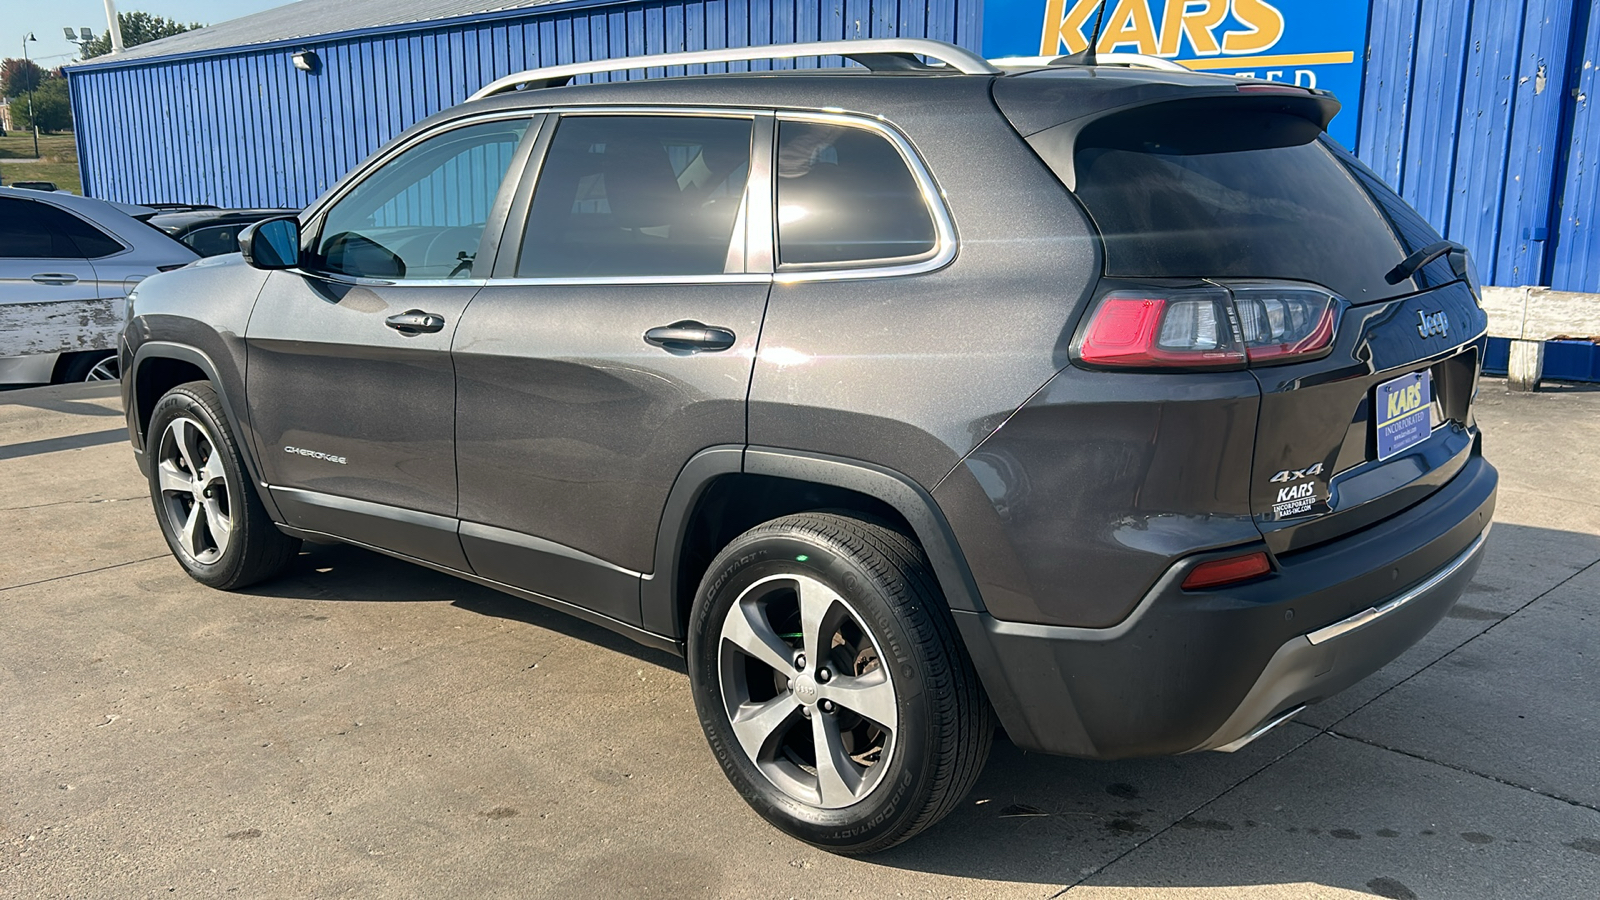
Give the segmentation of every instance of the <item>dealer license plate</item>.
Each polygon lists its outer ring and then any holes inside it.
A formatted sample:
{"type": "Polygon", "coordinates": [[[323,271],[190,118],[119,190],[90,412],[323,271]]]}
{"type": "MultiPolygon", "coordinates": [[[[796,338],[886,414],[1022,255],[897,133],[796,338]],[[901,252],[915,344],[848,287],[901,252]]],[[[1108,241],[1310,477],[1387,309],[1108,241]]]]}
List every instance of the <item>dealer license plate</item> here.
{"type": "Polygon", "coordinates": [[[1431,371],[1425,370],[1393,379],[1377,386],[1375,396],[1375,415],[1377,442],[1377,452],[1379,460],[1387,459],[1424,440],[1431,434],[1433,398],[1431,371]]]}

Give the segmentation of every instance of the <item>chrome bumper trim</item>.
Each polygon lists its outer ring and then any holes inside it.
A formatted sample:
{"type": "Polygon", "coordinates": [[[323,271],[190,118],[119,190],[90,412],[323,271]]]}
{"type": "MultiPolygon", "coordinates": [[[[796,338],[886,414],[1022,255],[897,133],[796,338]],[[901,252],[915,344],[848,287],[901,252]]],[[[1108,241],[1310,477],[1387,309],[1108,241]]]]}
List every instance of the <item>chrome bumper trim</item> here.
{"type": "Polygon", "coordinates": [[[1301,704],[1260,725],[1240,738],[1226,744],[1213,748],[1217,752],[1232,753],[1241,749],[1270,731],[1287,722],[1297,715],[1306,708],[1306,704],[1301,704]]]}
{"type": "Polygon", "coordinates": [[[1490,531],[1491,523],[1463,552],[1423,582],[1380,606],[1371,607],[1345,619],[1305,635],[1306,639],[1313,645],[1319,645],[1361,628],[1400,609],[1417,598],[1427,593],[1450,577],[1470,560],[1482,547],[1490,531]]]}

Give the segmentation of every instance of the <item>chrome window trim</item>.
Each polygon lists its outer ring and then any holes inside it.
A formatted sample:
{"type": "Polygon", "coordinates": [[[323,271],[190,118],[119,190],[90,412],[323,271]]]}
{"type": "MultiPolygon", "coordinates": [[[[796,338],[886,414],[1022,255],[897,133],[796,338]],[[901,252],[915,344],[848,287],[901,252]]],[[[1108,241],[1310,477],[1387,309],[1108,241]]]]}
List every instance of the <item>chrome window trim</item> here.
{"type": "MultiPolygon", "coordinates": [[[[958,237],[944,195],[908,138],[881,116],[828,112],[803,112],[779,111],[776,116],[780,126],[783,121],[812,122],[871,130],[888,140],[897,150],[912,174],[935,226],[935,246],[929,253],[913,257],[890,258],[877,261],[855,260],[837,263],[783,264],[778,250],[775,218],[769,217],[774,230],[775,283],[787,283],[900,276],[926,273],[943,268],[954,260],[957,253],[958,237]]],[[[776,178],[771,182],[774,213],[776,204],[776,178]]]]}
{"type": "MultiPolygon", "coordinates": [[[[540,115],[557,117],[557,122],[545,122],[543,128],[559,127],[559,117],[585,115],[697,116],[752,119],[753,136],[744,272],[683,276],[613,276],[532,278],[496,277],[464,279],[398,280],[367,279],[291,268],[297,273],[353,285],[394,287],[409,286],[423,287],[505,285],[588,285],[758,283],[765,281],[782,284],[907,276],[932,272],[948,266],[957,257],[959,237],[943,193],[910,139],[883,117],[860,113],[681,105],[664,106],[587,104],[574,106],[552,104],[488,112],[453,120],[419,133],[366,162],[361,175],[303,212],[302,229],[308,241],[320,225],[323,214],[382,165],[419,143],[450,130],[497,120],[530,119],[530,135],[542,130],[535,119],[540,115]],[[865,128],[884,136],[897,150],[912,173],[936,226],[935,250],[923,257],[827,264],[807,264],[807,268],[786,268],[776,265],[775,175],[776,131],[779,122],[788,120],[865,128]],[[770,139],[761,130],[766,122],[771,124],[770,139]]],[[[519,179],[535,173],[525,168],[516,174],[519,179]]]]}
{"type": "Polygon", "coordinates": [[[596,285],[685,285],[708,284],[758,284],[771,282],[773,277],[770,273],[712,273],[703,275],[684,275],[658,276],[642,275],[620,276],[568,276],[491,278],[489,283],[495,286],[573,286],[596,285]]]}
{"type": "Polygon", "coordinates": [[[285,270],[299,275],[352,286],[396,288],[401,287],[482,287],[488,283],[487,278],[391,280],[358,277],[341,274],[308,270],[297,267],[291,267],[285,270]]]}

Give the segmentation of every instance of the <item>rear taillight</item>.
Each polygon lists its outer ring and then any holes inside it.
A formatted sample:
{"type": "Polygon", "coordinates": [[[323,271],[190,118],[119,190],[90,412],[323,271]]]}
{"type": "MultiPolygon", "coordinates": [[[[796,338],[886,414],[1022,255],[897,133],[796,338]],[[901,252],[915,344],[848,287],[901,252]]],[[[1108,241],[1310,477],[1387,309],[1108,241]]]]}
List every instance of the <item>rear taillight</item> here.
{"type": "Polygon", "coordinates": [[[1115,292],[1102,297],[1091,314],[1077,344],[1077,357],[1086,364],[1115,367],[1168,367],[1199,368],[1236,367],[1245,363],[1245,352],[1236,340],[1226,291],[1201,289],[1165,292],[1164,297],[1131,292],[1115,292]]]}
{"type": "Polygon", "coordinates": [[[1251,363],[1283,362],[1293,358],[1307,358],[1322,354],[1331,347],[1334,332],[1336,308],[1334,298],[1329,294],[1310,289],[1261,287],[1240,287],[1233,290],[1234,300],[1248,357],[1251,363]]]}
{"type": "Polygon", "coordinates": [[[1185,578],[1181,586],[1186,590],[1212,588],[1253,579],[1272,572],[1272,567],[1267,555],[1263,550],[1244,555],[1209,561],[1196,566],[1185,578]]]}
{"type": "Polygon", "coordinates": [[[1334,295],[1304,287],[1251,284],[1230,288],[1208,287],[1112,292],[1102,296],[1086,319],[1074,348],[1075,358],[1088,366],[1116,368],[1237,368],[1246,364],[1269,365],[1314,358],[1331,349],[1340,306],[1334,295]]]}

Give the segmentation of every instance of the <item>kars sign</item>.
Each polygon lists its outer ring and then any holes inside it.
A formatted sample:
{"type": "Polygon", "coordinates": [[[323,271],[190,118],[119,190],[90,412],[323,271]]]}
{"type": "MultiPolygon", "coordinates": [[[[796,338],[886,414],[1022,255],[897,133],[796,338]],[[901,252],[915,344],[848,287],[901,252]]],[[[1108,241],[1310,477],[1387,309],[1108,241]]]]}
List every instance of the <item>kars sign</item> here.
{"type": "MultiPolygon", "coordinates": [[[[1368,0],[1108,0],[1096,52],[1135,53],[1170,58],[1196,70],[1292,83],[1332,91],[1344,107],[1327,130],[1346,147],[1354,146],[1368,14],[1368,0]]],[[[983,52],[986,57],[1057,55],[1078,52],[1086,47],[1101,0],[984,0],[983,52]]]]}

